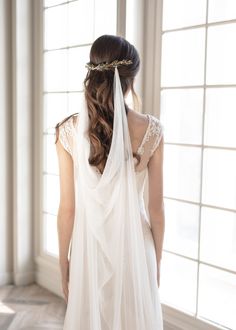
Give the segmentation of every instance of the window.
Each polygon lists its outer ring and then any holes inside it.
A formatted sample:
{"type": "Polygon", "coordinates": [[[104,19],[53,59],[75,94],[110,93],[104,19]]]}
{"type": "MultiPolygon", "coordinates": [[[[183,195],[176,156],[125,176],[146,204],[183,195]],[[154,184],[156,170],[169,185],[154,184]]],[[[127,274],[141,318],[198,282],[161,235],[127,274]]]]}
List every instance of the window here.
{"type": "MultiPolygon", "coordinates": [[[[164,125],[165,132],[164,191],[166,218],[166,232],[162,265],[161,294],[164,303],[193,316],[230,329],[236,328],[235,312],[236,300],[236,134],[235,126],[236,118],[236,45],[235,41],[236,29],[236,1],[230,0],[158,0],[157,3],[162,5],[161,43],[161,69],[159,90],[154,88],[154,95],[147,95],[146,102],[160,94],[161,105],[160,118],[164,125]]],[[[54,125],[66,116],[78,111],[81,100],[82,83],[86,73],[85,63],[89,60],[89,51],[92,43],[98,36],[106,33],[116,34],[120,18],[116,0],[70,0],[44,0],[43,19],[44,23],[43,66],[44,77],[43,86],[43,174],[43,234],[42,245],[45,256],[57,257],[56,217],[59,198],[59,183],[56,152],[54,145],[54,125]]],[[[152,60],[145,64],[145,70],[153,71],[152,60]]],[[[153,35],[146,35],[146,39],[153,43],[153,35]]],[[[158,84],[159,75],[152,80],[158,84]]],[[[151,6],[152,0],[145,8],[151,6]]]]}
{"type": "Polygon", "coordinates": [[[161,84],[160,88],[161,104],[160,118],[165,128],[164,190],[166,217],[166,233],[163,258],[161,294],[164,303],[194,316],[231,329],[236,328],[235,310],[236,302],[236,139],[235,123],[236,119],[236,46],[235,42],[236,28],[236,3],[232,0],[163,0],[161,50],[161,84]]]}
{"type": "Polygon", "coordinates": [[[92,42],[99,36],[103,34],[116,34],[117,18],[117,0],[103,0],[99,1],[89,0],[83,1],[75,0],[71,1],[53,0],[44,0],[44,45],[43,53],[44,71],[43,94],[43,138],[44,142],[43,153],[44,158],[43,167],[43,194],[44,198],[43,203],[43,251],[47,255],[57,256],[58,252],[56,221],[57,210],[59,202],[59,183],[57,157],[54,142],[54,127],[56,123],[72,113],[79,112],[83,85],[83,80],[86,75],[85,63],[89,61],[89,53],[92,42]]]}

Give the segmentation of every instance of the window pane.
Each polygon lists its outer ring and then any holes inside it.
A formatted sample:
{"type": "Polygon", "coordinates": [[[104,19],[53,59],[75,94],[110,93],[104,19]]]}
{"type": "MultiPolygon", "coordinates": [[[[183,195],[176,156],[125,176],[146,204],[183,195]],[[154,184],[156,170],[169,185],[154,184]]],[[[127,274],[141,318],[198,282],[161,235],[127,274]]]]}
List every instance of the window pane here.
{"type": "Polygon", "coordinates": [[[54,128],[56,124],[67,116],[68,112],[68,98],[67,93],[51,93],[53,94],[48,93],[50,94],[45,94],[44,99],[44,132],[49,133],[53,133],[55,132],[55,128],[54,128]]]}
{"type": "Polygon", "coordinates": [[[75,1],[68,4],[69,16],[69,26],[68,45],[76,45],[88,43],[93,43],[93,35],[94,23],[93,19],[94,13],[93,0],[87,0],[85,1],[75,1]]]}
{"type": "Polygon", "coordinates": [[[68,86],[67,79],[68,79],[67,50],[58,50],[56,51],[52,51],[46,52],[44,57],[45,61],[44,72],[44,90],[47,91],[66,91],[68,86]]]}
{"type": "Polygon", "coordinates": [[[224,21],[234,19],[236,18],[236,1],[234,0],[209,0],[209,7],[208,12],[209,10],[208,17],[208,21],[211,22],[220,21],[224,21]]]}
{"type": "Polygon", "coordinates": [[[54,134],[55,130],[55,125],[67,116],[74,113],[80,112],[80,108],[82,104],[82,99],[83,93],[69,92],[67,93],[49,93],[45,95],[44,100],[44,107],[45,111],[44,122],[44,132],[47,133],[54,134]]]}
{"type": "Polygon", "coordinates": [[[200,28],[198,29],[194,29],[183,31],[164,33],[162,40],[162,63],[161,86],[177,86],[198,85],[203,84],[204,72],[204,50],[205,32],[205,28],[200,28]]]}
{"type": "Polygon", "coordinates": [[[165,185],[164,186],[164,195],[167,197],[171,197],[183,199],[193,201],[199,201],[200,179],[200,171],[201,149],[197,147],[191,147],[179,146],[165,145],[165,149],[164,166],[165,169],[164,174],[165,185]]]}
{"type": "Polygon", "coordinates": [[[236,54],[236,45],[235,41],[236,29],[236,24],[228,24],[224,25],[216,26],[209,27],[208,35],[207,70],[207,84],[236,84],[236,60],[235,62],[236,54]]]}
{"type": "Polygon", "coordinates": [[[68,6],[66,5],[61,5],[55,7],[49,8],[45,10],[44,21],[45,19],[45,33],[44,35],[45,49],[49,49],[58,48],[65,46],[67,42],[68,36],[67,25],[68,27],[68,19],[67,14],[68,6]]]}
{"type": "Polygon", "coordinates": [[[44,211],[53,215],[56,215],[58,210],[59,200],[60,191],[59,190],[59,177],[56,175],[50,175],[44,174],[44,196],[43,211],[44,211]]]}
{"type": "Polygon", "coordinates": [[[197,262],[194,262],[181,257],[176,256],[169,253],[164,253],[162,260],[160,295],[164,303],[171,305],[179,309],[189,311],[187,312],[195,313],[196,305],[196,297],[197,275],[197,262]]]}
{"type": "Polygon", "coordinates": [[[193,258],[197,258],[198,252],[198,234],[199,212],[199,206],[193,205],[189,203],[185,203],[167,199],[165,199],[165,217],[166,219],[165,232],[164,249],[178,253],[193,258]]]}
{"type": "Polygon", "coordinates": [[[86,76],[87,70],[85,66],[89,59],[90,46],[88,47],[79,47],[71,48],[68,50],[68,54],[69,58],[68,57],[69,67],[69,85],[68,87],[70,91],[81,91],[83,88],[83,82],[86,76]]]}
{"type": "Polygon", "coordinates": [[[203,100],[203,89],[179,89],[175,90],[163,90],[161,94],[161,119],[163,122],[165,129],[165,141],[168,142],[184,143],[201,144],[202,134],[202,122],[203,100]]]}
{"type": "Polygon", "coordinates": [[[236,116],[236,88],[217,88],[213,89],[211,88],[206,90],[206,103],[205,124],[204,139],[204,143],[208,145],[220,146],[231,147],[236,147],[236,132],[235,128],[236,116]]]}
{"type": "Polygon", "coordinates": [[[201,233],[201,260],[203,261],[236,271],[236,213],[211,208],[203,207],[202,210],[201,233]]]}
{"type": "MultiPolygon", "coordinates": [[[[44,23],[44,45],[43,60],[44,70],[43,74],[44,78],[43,87],[44,94],[43,128],[43,172],[43,185],[44,189],[43,196],[43,211],[53,215],[57,214],[59,202],[59,188],[58,165],[55,142],[55,125],[67,116],[74,113],[79,113],[83,95],[81,92],[84,88],[83,83],[87,73],[86,63],[89,61],[89,54],[92,43],[97,36],[104,34],[116,34],[117,12],[117,0],[104,0],[98,1],[90,0],[86,1],[44,0],[44,6],[45,6],[43,19],[44,23]]],[[[46,232],[48,233],[48,244],[46,236],[44,240],[49,253],[56,251],[55,242],[56,231],[51,229],[46,232]],[[49,240],[51,234],[51,242],[49,240]]],[[[45,222],[45,226],[49,228],[53,228],[52,220],[50,224],[45,222]]]]}
{"type": "Polygon", "coordinates": [[[218,150],[207,148],[204,152],[203,180],[203,203],[209,204],[232,209],[236,209],[236,151],[222,150],[218,150]]]}
{"type": "Polygon", "coordinates": [[[230,329],[236,329],[235,307],[236,305],[236,275],[235,275],[203,265],[200,265],[200,274],[199,297],[199,316],[203,317],[214,322],[227,327],[230,329]]]}
{"type": "Polygon", "coordinates": [[[44,239],[44,249],[45,247],[47,253],[57,256],[59,255],[58,241],[57,230],[57,217],[52,215],[46,214],[44,212],[44,228],[45,232],[44,239]]]}
{"type": "Polygon", "coordinates": [[[55,137],[53,134],[47,135],[49,134],[45,134],[44,137],[44,148],[46,152],[45,151],[44,160],[44,168],[43,168],[45,172],[55,174],[59,174],[58,165],[58,161],[56,152],[55,137]]]}
{"type": "Polygon", "coordinates": [[[116,35],[117,13],[117,0],[100,0],[94,2],[95,6],[95,32],[94,39],[95,39],[104,34],[107,34],[107,31],[109,31],[109,34],[113,34],[116,35]]]}
{"type": "Polygon", "coordinates": [[[202,24],[206,22],[206,0],[177,0],[179,1],[173,0],[163,0],[163,30],[172,29],[195,25],[202,24]]]}
{"type": "Polygon", "coordinates": [[[69,93],[68,96],[68,109],[70,114],[75,113],[79,113],[82,105],[82,101],[83,95],[82,93],[69,93]]]}

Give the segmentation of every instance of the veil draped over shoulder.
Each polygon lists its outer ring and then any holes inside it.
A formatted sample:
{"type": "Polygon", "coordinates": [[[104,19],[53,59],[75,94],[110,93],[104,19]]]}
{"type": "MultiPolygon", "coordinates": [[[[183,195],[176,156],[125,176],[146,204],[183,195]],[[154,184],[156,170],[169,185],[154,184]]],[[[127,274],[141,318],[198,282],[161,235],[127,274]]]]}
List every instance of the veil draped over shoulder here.
{"type": "Polygon", "coordinates": [[[117,67],[115,67],[113,87],[114,95],[114,112],[113,133],[111,147],[103,173],[98,173],[95,167],[91,166],[88,161],[90,150],[90,142],[87,134],[89,119],[85,99],[79,115],[78,131],[76,139],[78,153],[77,158],[78,173],[75,180],[76,211],[71,246],[71,253],[69,275],[69,293],[67,309],[64,325],[64,329],[71,330],[77,329],[84,330],[157,330],[162,329],[161,322],[152,296],[144,243],[139,207],[137,186],[130,137],[124,103],[124,99],[117,67]]]}

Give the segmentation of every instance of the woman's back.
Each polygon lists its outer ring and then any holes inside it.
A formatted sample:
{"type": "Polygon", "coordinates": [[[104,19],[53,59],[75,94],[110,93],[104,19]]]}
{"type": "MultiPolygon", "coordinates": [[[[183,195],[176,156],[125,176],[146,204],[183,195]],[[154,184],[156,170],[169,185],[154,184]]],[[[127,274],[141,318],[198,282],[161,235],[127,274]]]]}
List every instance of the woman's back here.
{"type": "MultiPolygon", "coordinates": [[[[132,149],[134,154],[140,155],[140,161],[138,162],[137,158],[134,158],[136,172],[140,172],[146,168],[150,160],[158,146],[163,135],[163,127],[159,119],[153,115],[149,114],[141,114],[131,109],[128,111],[127,118],[128,124],[131,143],[132,149]]],[[[58,137],[61,143],[66,150],[72,157],[76,154],[76,150],[72,150],[75,146],[73,142],[73,137],[76,133],[78,128],[79,118],[79,114],[76,114],[64,119],[58,127],[59,128],[58,137]]]]}

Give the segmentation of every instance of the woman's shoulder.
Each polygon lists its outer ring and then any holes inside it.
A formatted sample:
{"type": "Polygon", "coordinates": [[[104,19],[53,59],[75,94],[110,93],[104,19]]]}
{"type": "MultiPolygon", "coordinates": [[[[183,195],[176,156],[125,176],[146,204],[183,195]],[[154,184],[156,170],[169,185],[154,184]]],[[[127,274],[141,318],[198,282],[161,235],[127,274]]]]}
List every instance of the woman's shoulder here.
{"type": "Polygon", "coordinates": [[[131,136],[132,134],[133,138],[139,140],[141,135],[142,137],[148,126],[148,118],[146,114],[140,113],[134,110],[130,109],[128,113],[128,120],[131,136]]]}
{"type": "Polygon", "coordinates": [[[147,140],[151,140],[152,141],[151,143],[150,158],[154,153],[154,152],[157,148],[159,146],[160,142],[163,137],[164,133],[164,127],[162,122],[157,116],[152,114],[148,114],[150,120],[149,125],[149,130],[147,136],[147,140]]]}
{"type": "Polygon", "coordinates": [[[134,124],[133,125],[136,130],[140,127],[141,131],[146,130],[147,136],[152,135],[158,135],[163,131],[164,127],[161,121],[156,115],[148,113],[139,113],[133,110],[131,110],[130,113],[130,122],[134,124]]]}
{"type": "Polygon", "coordinates": [[[79,113],[75,113],[66,117],[56,124],[55,127],[56,139],[55,144],[59,138],[60,132],[65,131],[63,132],[68,134],[70,133],[72,128],[77,126],[78,122],[79,113]]]}
{"type": "Polygon", "coordinates": [[[76,125],[78,120],[79,113],[74,113],[66,117],[56,124],[55,127],[56,129],[59,128],[59,127],[69,123],[73,123],[73,125],[76,125]]]}
{"type": "Polygon", "coordinates": [[[150,121],[150,126],[151,134],[159,135],[164,129],[163,123],[162,122],[157,116],[152,114],[148,114],[150,121]]]}
{"type": "Polygon", "coordinates": [[[154,152],[157,148],[163,135],[164,127],[161,122],[159,118],[155,115],[148,113],[143,114],[143,116],[147,117],[142,119],[147,121],[145,133],[143,137],[143,139],[138,150],[142,155],[146,151],[147,155],[150,157],[152,156],[154,152]]]}

